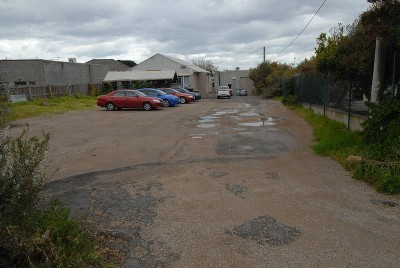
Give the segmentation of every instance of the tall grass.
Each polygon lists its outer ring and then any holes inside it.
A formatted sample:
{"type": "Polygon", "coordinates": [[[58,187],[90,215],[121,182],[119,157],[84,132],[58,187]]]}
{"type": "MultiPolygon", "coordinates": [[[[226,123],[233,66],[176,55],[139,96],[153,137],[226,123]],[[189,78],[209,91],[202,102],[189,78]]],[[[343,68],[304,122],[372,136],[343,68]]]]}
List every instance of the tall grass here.
{"type": "Polygon", "coordinates": [[[376,190],[387,194],[400,194],[400,164],[397,162],[391,162],[377,161],[373,156],[378,156],[383,153],[377,154],[375,147],[378,145],[365,142],[361,132],[348,131],[344,124],[330,119],[319,114],[315,114],[312,110],[304,108],[298,105],[288,106],[308,122],[312,126],[315,140],[315,144],[312,147],[316,154],[330,157],[338,161],[346,168],[352,170],[355,178],[366,181],[375,187],[376,190]],[[357,163],[350,163],[346,160],[350,155],[362,156],[363,160],[357,163]]]}
{"type": "Polygon", "coordinates": [[[19,119],[41,116],[45,115],[58,114],[64,113],[69,111],[80,110],[84,110],[91,109],[96,107],[96,101],[97,97],[93,96],[64,96],[60,97],[45,99],[36,99],[32,101],[13,103],[11,106],[12,113],[7,117],[7,121],[11,121],[19,119]]]}

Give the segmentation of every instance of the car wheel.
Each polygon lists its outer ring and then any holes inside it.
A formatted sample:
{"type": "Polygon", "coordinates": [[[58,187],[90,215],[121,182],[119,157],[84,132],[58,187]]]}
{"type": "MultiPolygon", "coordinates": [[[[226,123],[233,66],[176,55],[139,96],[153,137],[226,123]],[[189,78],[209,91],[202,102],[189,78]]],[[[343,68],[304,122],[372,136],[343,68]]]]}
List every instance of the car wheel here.
{"type": "Polygon", "coordinates": [[[165,107],[169,107],[170,106],[170,102],[167,100],[163,100],[163,106],[165,107]]]}
{"type": "Polygon", "coordinates": [[[143,110],[148,111],[150,111],[152,109],[152,105],[148,102],[145,102],[143,105],[143,110]]]}
{"type": "Polygon", "coordinates": [[[181,96],[180,101],[181,104],[185,104],[186,102],[186,100],[183,96],[182,98],[181,96]]]}
{"type": "Polygon", "coordinates": [[[112,111],[115,110],[115,105],[111,102],[110,102],[106,104],[106,108],[108,111],[112,111]]]}

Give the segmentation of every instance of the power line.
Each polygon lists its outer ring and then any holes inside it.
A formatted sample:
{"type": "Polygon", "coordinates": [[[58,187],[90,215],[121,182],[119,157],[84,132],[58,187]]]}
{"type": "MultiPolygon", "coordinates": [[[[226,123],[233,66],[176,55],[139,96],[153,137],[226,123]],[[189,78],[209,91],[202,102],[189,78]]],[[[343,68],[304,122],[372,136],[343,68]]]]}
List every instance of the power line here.
{"type": "Polygon", "coordinates": [[[303,29],[297,36],[288,46],[278,53],[277,54],[277,55],[281,54],[287,49],[296,41],[309,25],[318,13],[323,6],[327,0],[324,0],[320,7],[318,9],[310,20],[307,24],[303,29]]]}
{"type": "Polygon", "coordinates": [[[244,55],[236,57],[232,59],[225,61],[213,63],[216,64],[226,63],[228,62],[242,58],[243,58],[252,54],[254,54],[259,51],[263,49],[265,47],[262,47],[258,48],[255,50],[244,55]]]}

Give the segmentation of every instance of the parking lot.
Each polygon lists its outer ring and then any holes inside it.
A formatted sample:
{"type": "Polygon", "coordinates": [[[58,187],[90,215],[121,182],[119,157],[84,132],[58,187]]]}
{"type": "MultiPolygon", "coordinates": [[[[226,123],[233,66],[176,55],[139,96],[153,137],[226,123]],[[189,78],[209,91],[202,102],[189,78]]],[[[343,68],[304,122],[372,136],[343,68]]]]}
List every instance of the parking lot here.
{"type": "Polygon", "coordinates": [[[75,213],[90,213],[101,229],[113,236],[109,246],[125,252],[124,267],[400,267],[399,247],[400,211],[398,196],[385,196],[377,193],[367,184],[354,180],[349,173],[333,160],[315,155],[310,147],[313,141],[312,131],[308,124],[277,102],[249,96],[226,99],[204,99],[198,102],[153,111],[131,110],[108,111],[99,107],[89,111],[71,112],[53,116],[22,120],[13,123],[11,131],[16,134],[29,121],[32,132],[39,135],[42,129],[50,133],[49,158],[51,162],[48,169],[51,179],[45,194],[64,200],[75,213]]]}

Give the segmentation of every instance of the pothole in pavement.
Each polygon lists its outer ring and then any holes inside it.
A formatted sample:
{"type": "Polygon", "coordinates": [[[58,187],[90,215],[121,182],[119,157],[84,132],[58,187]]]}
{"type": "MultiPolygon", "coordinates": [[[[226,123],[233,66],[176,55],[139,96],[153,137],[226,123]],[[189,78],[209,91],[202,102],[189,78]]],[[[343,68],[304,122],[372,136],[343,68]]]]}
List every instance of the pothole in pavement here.
{"type": "Polygon", "coordinates": [[[209,174],[210,177],[215,178],[221,178],[227,176],[228,174],[227,172],[219,171],[210,171],[209,174]]]}
{"type": "Polygon", "coordinates": [[[278,222],[274,218],[267,216],[262,216],[258,218],[251,221],[246,222],[239,226],[235,228],[233,233],[243,239],[248,239],[256,242],[261,245],[270,244],[268,245],[278,246],[288,244],[294,241],[300,236],[301,232],[297,229],[293,227],[289,227],[278,222]]]}
{"type": "Polygon", "coordinates": [[[377,205],[381,205],[389,207],[394,207],[398,206],[398,203],[390,201],[386,201],[382,200],[372,199],[371,202],[372,204],[377,205]]]}
{"type": "Polygon", "coordinates": [[[124,252],[125,259],[120,267],[165,267],[170,265],[179,259],[179,255],[168,248],[159,241],[149,240],[142,236],[141,229],[152,225],[157,214],[156,207],[161,203],[165,202],[167,197],[160,197],[163,189],[162,183],[147,183],[143,184],[134,182],[122,182],[118,181],[114,178],[108,182],[98,182],[96,173],[93,174],[87,174],[85,179],[81,175],[61,180],[52,182],[48,184],[47,192],[50,196],[59,198],[62,201],[70,208],[74,215],[78,215],[91,213],[92,217],[99,226],[99,231],[111,238],[106,241],[109,248],[120,252],[124,252]]]}
{"type": "Polygon", "coordinates": [[[246,192],[247,192],[248,188],[247,185],[243,184],[236,184],[232,185],[230,184],[226,184],[225,187],[226,189],[234,194],[239,197],[243,199],[245,198],[241,195],[246,192]]]}
{"type": "Polygon", "coordinates": [[[280,178],[279,174],[276,172],[266,172],[265,175],[266,173],[266,178],[270,179],[279,180],[280,178]]]}

